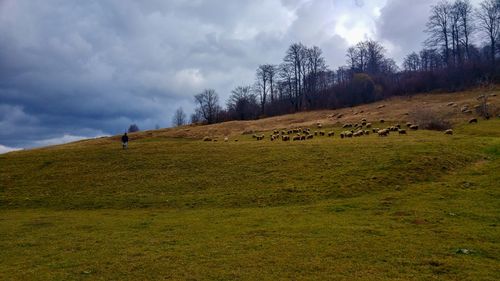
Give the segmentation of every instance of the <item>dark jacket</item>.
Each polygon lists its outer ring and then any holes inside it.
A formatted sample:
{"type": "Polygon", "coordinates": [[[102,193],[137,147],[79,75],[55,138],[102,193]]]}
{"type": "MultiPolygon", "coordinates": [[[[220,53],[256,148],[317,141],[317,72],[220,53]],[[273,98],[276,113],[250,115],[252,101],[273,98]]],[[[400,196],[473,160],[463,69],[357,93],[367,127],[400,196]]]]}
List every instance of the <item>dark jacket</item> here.
{"type": "Polygon", "coordinates": [[[123,143],[129,142],[128,141],[129,139],[127,135],[123,135],[121,139],[123,143]]]}

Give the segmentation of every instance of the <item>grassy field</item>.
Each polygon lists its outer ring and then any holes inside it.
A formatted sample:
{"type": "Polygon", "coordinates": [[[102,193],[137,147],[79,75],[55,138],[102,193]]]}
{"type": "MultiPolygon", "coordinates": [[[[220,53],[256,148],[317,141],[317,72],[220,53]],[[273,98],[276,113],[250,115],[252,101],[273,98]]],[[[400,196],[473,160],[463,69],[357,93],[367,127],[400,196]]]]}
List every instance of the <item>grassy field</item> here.
{"type": "Polygon", "coordinates": [[[500,270],[500,118],[475,124],[457,126],[453,137],[434,131],[412,131],[406,136],[392,134],[385,139],[374,135],[343,140],[338,137],[341,127],[332,128],[338,134],[333,138],[322,137],[304,142],[256,142],[249,135],[238,137],[239,142],[204,142],[182,138],[150,137],[131,142],[129,150],[123,151],[118,142],[105,139],[0,155],[0,280],[360,280],[499,280],[500,270]]]}

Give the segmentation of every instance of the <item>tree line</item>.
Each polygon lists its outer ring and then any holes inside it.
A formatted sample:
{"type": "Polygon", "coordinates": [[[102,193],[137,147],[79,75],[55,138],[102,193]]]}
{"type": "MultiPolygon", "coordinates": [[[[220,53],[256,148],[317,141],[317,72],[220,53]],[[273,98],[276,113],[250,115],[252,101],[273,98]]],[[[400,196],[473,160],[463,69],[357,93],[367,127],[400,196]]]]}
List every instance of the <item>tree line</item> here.
{"type": "Polygon", "coordinates": [[[181,108],[176,111],[173,122],[175,126],[187,124],[187,122],[209,124],[232,120],[250,120],[264,117],[318,109],[332,109],[366,103],[397,95],[405,95],[438,89],[452,91],[457,91],[486,82],[500,82],[499,54],[500,50],[500,0],[483,0],[475,9],[468,0],[457,0],[453,2],[444,0],[431,7],[425,31],[428,35],[422,50],[408,54],[400,67],[388,55],[382,43],[372,40],[366,40],[348,48],[346,52],[346,64],[333,70],[327,66],[321,49],[316,46],[309,47],[299,43],[292,43],[286,51],[280,64],[262,64],[257,67],[253,83],[234,87],[224,107],[220,104],[219,97],[214,89],[205,89],[194,97],[196,108],[189,121],[181,108]]]}

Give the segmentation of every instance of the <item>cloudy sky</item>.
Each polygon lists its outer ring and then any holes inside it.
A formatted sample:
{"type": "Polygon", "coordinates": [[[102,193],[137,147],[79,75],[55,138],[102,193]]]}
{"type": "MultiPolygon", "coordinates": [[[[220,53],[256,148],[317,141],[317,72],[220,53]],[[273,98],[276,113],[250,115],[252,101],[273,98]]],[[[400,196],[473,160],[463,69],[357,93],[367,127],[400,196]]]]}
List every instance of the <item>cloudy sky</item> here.
{"type": "Polygon", "coordinates": [[[234,86],[250,84],[254,79],[254,71],[260,63],[280,63],[287,48],[293,41],[321,47],[330,67],[334,68],[344,64],[346,47],[361,40],[370,38],[383,42],[390,56],[399,62],[408,52],[420,49],[425,36],[423,32],[430,8],[437,0],[282,0],[89,0],[0,0],[0,153],[11,149],[40,146],[71,141],[83,138],[122,133],[131,123],[135,123],[142,129],[171,126],[172,112],[181,105],[189,114],[193,107],[193,95],[205,88],[216,88],[223,102],[234,86]]]}

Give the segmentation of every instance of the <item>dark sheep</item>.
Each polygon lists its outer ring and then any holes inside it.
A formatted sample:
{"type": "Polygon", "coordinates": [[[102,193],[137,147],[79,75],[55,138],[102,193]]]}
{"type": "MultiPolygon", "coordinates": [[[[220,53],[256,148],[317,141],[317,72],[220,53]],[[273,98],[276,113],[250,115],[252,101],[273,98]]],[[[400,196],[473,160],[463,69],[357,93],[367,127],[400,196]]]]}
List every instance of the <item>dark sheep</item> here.
{"type": "Polygon", "coordinates": [[[473,118],[469,120],[468,123],[470,124],[474,123],[478,123],[478,122],[477,118],[473,118]]]}
{"type": "Polygon", "coordinates": [[[398,131],[400,135],[405,134],[407,134],[406,130],[404,129],[399,129],[398,131]]]}

